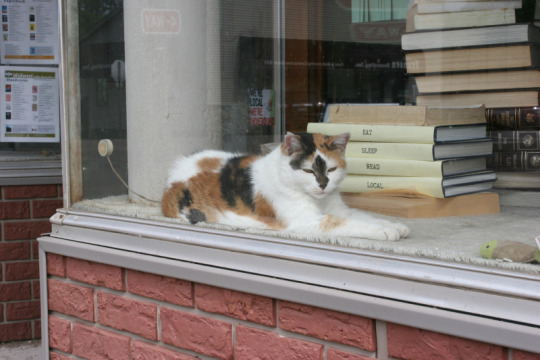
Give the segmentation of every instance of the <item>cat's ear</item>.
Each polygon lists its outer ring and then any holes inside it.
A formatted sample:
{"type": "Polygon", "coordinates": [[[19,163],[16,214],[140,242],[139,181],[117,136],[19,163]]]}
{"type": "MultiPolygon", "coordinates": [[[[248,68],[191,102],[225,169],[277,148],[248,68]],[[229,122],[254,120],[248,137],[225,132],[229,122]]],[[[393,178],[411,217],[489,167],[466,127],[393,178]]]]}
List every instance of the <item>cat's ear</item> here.
{"type": "Polygon", "coordinates": [[[330,143],[332,147],[339,151],[339,152],[344,153],[348,142],[350,138],[350,134],[351,133],[347,132],[342,134],[334,136],[330,139],[330,143]]]}
{"type": "Polygon", "coordinates": [[[302,144],[299,136],[292,133],[291,132],[287,132],[283,144],[283,149],[287,155],[291,155],[295,153],[303,151],[302,150],[302,144]]]}

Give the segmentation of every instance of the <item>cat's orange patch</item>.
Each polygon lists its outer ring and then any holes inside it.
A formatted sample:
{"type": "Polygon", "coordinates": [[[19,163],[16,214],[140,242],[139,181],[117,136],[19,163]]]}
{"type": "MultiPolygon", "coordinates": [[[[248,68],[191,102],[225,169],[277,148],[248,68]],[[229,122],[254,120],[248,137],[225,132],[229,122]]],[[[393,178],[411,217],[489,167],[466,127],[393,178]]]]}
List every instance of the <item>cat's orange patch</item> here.
{"type": "Polygon", "coordinates": [[[203,158],[197,162],[197,166],[203,171],[215,171],[219,169],[222,165],[222,159],[218,158],[203,158]]]}
{"type": "Polygon", "coordinates": [[[318,133],[314,133],[313,137],[315,145],[319,151],[320,151],[328,158],[333,159],[336,163],[338,167],[342,168],[346,168],[346,161],[339,151],[332,150],[332,143],[334,140],[335,136],[328,136],[318,133]]]}
{"type": "Polygon", "coordinates": [[[344,221],[345,220],[336,217],[332,215],[328,215],[320,222],[319,226],[323,232],[327,232],[332,230],[336,228],[341,225],[344,221]]]}
{"type": "Polygon", "coordinates": [[[256,194],[254,198],[255,214],[257,215],[256,220],[260,221],[266,224],[270,229],[280,230],[286,227],[277,219],[275,210],[269,202],[265,198],[258,194],[256,194]]]}

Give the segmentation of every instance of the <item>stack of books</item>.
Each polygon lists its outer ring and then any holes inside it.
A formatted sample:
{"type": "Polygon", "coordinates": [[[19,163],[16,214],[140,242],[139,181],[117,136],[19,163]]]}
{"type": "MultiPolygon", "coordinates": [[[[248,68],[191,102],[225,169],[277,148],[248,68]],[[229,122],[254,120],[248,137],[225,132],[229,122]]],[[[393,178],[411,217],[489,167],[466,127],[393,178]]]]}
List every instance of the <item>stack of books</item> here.
{"type": "Polygon", "coordinates": [[[531,23],[515,23],[515,9],[521,8],[521,1],[495,0],[478,1],[464,0],[413,0],[407,14],[407,32],[402,37],[402,48],[405,52],[407,72],[414,77],[418,92],[416,99],[417,105],[444,106],[466,106],[472,104],[482,104],[486,106],[487,127],[494,144],[493,156],[488,159],[488,169],[496,169],[498,180],[493,186],[498,189],[540,189],[540,124],[539,118],[540,78],[540,28],[531,23]]]}
{"type": "Polygon", "coordinates": [[[493,155],[487,159],[489,168],[496,169],[499,179],[494,186],[501,188],[540,189],[540,107],[526,107],[522,108],[499,108],[487,109],[487,115],[488,135],[492,138],[494,145],[493,155]]]}
{"type": "Polygon", "coordinates": [[[521,7],[521,1],[494,0],[480,1],[455,0],[435,2],[423,0],[414,0],[414,4],[408,11],[407,26],[408,32],[402,35],[402,48],[405,52],[407,70],[408,74],[414,75],[418,93],[416,100],[417,105],[444,106],[463,106],[475,104],[484,104],[487,108],[539,106],[540,72],[538,66],[540,62],[540,28],[532,24],[515,24],[515,9],[521,7]],[[425,19],[439,19],[431,21],[425,19]]]}
{"type": "Polygon", "coordinates": [[[377,212],[406,217],[465,215],[499,211],[498,197],[491,193],[477,194],[490,190],[496,178],[494,172],[486,169],[486,156],[492,155],[492,142],[486,135],[485,107],[481,106],[454,108],[435,108],[424,106],[338,104],[328,106],[328,122],[308,124],[307,131],[334,135],[350,131],[351,137],[346,149],[347,175],[340,188],[346,202],[351,206],[377,212]],[[469,206],[475,201],[479,206],[469,206]],[[444,212],[435,210],[444,208],[444,212]],[[402,210],[396,214],[401,205],[402,210]]]}

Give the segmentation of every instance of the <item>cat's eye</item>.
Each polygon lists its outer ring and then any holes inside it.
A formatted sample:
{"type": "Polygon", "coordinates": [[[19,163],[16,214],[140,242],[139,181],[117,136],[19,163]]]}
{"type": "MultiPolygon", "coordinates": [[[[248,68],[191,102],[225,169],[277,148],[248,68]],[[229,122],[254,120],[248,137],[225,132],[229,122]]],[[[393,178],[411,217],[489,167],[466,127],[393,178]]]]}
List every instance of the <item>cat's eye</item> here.
{"type": "Polygon", "coordinates": [[[310,169],[302,169],[304,172],[312,174],[314,173],[314,171],[310,169]]]}
{"type": "Polygon", "coordinates": [[[336,168],[338,167],[333,167],[333,168],[328,169],[328,173],[332,172],[338,169],[336,168]]]}

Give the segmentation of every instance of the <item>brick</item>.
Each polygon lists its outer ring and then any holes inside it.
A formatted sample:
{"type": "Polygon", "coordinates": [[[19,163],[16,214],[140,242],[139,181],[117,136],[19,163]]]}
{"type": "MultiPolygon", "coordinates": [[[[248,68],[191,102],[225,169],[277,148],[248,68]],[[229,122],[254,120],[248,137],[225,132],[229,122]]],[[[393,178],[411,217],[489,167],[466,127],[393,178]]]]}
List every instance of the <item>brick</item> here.
{"type": "Polygon", "coordinates": [[[0,202],[0,220],[17,219],[26,219],[30,218],[30,209],[28,201],[11,201],[7,202],[0,202]]]}
{"type": "Polygon", "coordinates": [[[355,354],[339,350],[331,348],[327,350],[327,360],[373,360],[373,357],[363,356],[364,355],[355,354]]]}
{"type": "Polygon", "coordinates": [[[58,255],[57,254],[47,253],[46,257],[47,259],[47,273],[51,275],[54,275],[62,277],[66,277],[66,261],[64,256],[58,255]]]}
{"type": "Polygon", "coordinates": [[[32,206],[32,218],[49,218],[56,213],[56,210],[63,207],[63,200],[59,199],[54,199],[50,200],[31,200],[32,206]]]}
{"type": "Polygon", "coordinates": [[[284,330],[295,332],[324,340],[330,341],[353,346],[370,351],[376,351],[376,338],[374,320],[345,313],[304,305],[282,301],[279,301],[279,327],[284,330]]]}
{"type": "Polygon", "coordinates": [[[32,284],[32,298],[35,299],[40,299],[40,282],[38,281],[33,281],[32,284]]]}
{"type": "Polygon", "coordinates": [[[513,360],[540,360],[540,353],[534,353],[517,350],[513,350],[513,360]]]}
{"type": "Polygon", "coordinates": [[[298,339],[281,336],[275,333],[270,332],[239,325],[237,325],[236,330],[235,355],[235,360],[250,360],[254,359],[269,360],[323,360],[323,345],[298,339]]]}
{"type": "Polygon", "coordinates": [[[49,316],[49,326],[48,330],[49,338],[49,343],[50,347],[57,349],[66,353],[72,353],[72,337],[71,322],[66,320],[61,319],[53,316],[49,316]]]}
{"type": "Polygon", "coordinates": [[[27,242],[12,242],[0,243],[0,261],[17,260],[26,260],[30,259],[30,243],[26,241],[27,242]]]}
{"type": "Polygon", "coordinates": [[[4,186],[4,195],[5,199],[19,199],[42,198],[58,197],[57,186],[55,185],[30,185],[28,186],[4,186]]]}
{"type": "Polygon", "coordinates": [[[48,306],[50,310],[77,317],[81,319],[93,322],[94,320],[94,291],[92,288],[66,283],[52,279],[48,279],[48,306]]]}
{"type": "Polygon", "coordinates": [[[131,340],[129,337],[105,330],[92,327],[76,322],[73,326],[73,354],[86,359],[101,360],[130,360],[130,345],[131,340]]]}
{"type": "Polygon", "coordinates": [[[272,327],[276,326],[276,315],[274,301],[270,298],[206,285],[200,284],[196,284],[196,291],[197,307],[201,310],[225,315],[239,319],[253,322],[272,327]]]}
{"type": "Polygon", "coordinates": [[[232,359],[233,352],[232,341],[232,324],[207,317],[192,314],[174,310],[164,307],[161,310],[162,342],[175,346],[197,352],[206,355],[222,359],[232,359]]]}
{"type": "Polygon", "coordinates": [[[29,261],[10,263],[5,263],[5,267],[4,280],[8,281],[39,279],[39,264],[37,260],[33,261],[29,261]]]}
{"type": "Polygon", "coordinates": [[[195,360],[199,358],[188,355],[159,346],[140,341],[134,341],[132,347],[132,360],[195,360]]]}
{"type": "Polygon", "coordinates": [[[128,270],[128,291],[134,294],[183,306],[192,307],[194,306],[193,286],[191,282],[153,274],[130,270],[128,270]]]}
{"type": "Polygon", "coordinates": [[[508,357],[508,351],[500,346],[480,342],[438,333],[400,325],[389,323],[387,325],[388,351],[390,356],[405,359],[426,360],[436,358],[442,358],[450,360],[456,359],[481,360],[506,360],[508,357]]]}
{"type": "Polygon", "coordinates": [[[35,320],[33,321],[34,327],[34,339],[40,339],[41,337],[41,320],[35,320]]]}
{"type": "Polygon", "coordinates": [[[6,303],[6,319],[9,321],[25,320],[36,319],[40,318],[40,302],[36,300],[32,301],[16,302],[6,303]]]}
{"type": "Polygon", "coordinates": [[[66,275],[71,279],[97,286],[101,286],[116,290],[125,291],[124,272],[122,268],[115,266],[99,263],[78,259],[68,257],[66,261],[66,275]]]}
{"type": "Polygon", "coordinates": [[[67,356],[65,356],[61,354],[56,353],[52,351],[51,351],[49,355],[49,359],[52,360],[72,360],[72,358],[67,356]]]}
{"type": "Polygon", "coordinates": [[[157,324],[158,306],[156,305],[130,299],[115,295],[102,292],[98,292],[97,298],[98,314],[98,322],[103,325],[111,327],[120,330],[125,330],[144,337],[151,340],[157,340],[157,324]]]}
{"type": "Polygon", "coordinates": [[[31,282],[15,282],[13,283],[0,283],[0,301],[8,301],[27,300],[31,299],[31,282]]]}
{"type": "Polygon", "coordinates": [[[36,220],[34,221],[24,221],[8,222],[4,223],[4,240],[23,240],[36,239],[42,234],[51,232],[51,223],[47,220],[36,220]]]}
{"type": "Polygon", "coordinates": [[[31,323],[28,321],[24,322],[20,322],[0,324],[0,343],[3,342],[16,341],[23,340],[27,340],[31,339],[32,335],[31,330],[31,323]]]}

